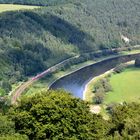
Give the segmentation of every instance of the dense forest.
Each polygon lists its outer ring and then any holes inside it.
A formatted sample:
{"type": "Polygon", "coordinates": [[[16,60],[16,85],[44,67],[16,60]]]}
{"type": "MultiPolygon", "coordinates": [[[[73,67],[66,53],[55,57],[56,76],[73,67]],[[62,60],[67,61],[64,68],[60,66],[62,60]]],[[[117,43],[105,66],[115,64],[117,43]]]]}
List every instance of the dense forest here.
{"type": "MultiPolygon", "coordinates": [[[[34,75],[63,60],[72,56],[86,52],[89,52],[98,50],[102,50],[106,48],[113,48],[125,46],[124,42],[121,39],[120,34],[124,35],[131,39],[131,45],[139,44],[140,27],[139,12],[140,0],[116,0],[118,1],[110,0],[98,0],[66,1],[62,0],[46,1],[45,0],[39,1],[32,0],[26,1],[21,0],[20,3],[26,4],[26,2],[39,5],[38,1],[46,5],[47,2],[48,6],[30,11],[24,11],[6,12],[0,14],[0,81],[0,89],[3,93],[8,91],[12,88],[10,86],[11,84],[21,80],[26,80],[25,77],[34,75]]],[[[9,3],[17,3],[17,1],[15,0],[0,1],[0,3],[6,2],[9,3]]]]}
{"type": "Polygon", "coordinates": [[[0,3],[6,3],[17,4],[32,5],[46,6],[55,5],[62,4],[66,4],[66,3],[74,1],[75,0],[66,0],[68,1],[64,0],[0,0],[0,3]]]}
{"type": "Polygon", "coordinates": [[[140,139],[140,126],[139,122],[140,116],[139,117],[140,108],[140,104],[128,104],[108,106],[108,111],[110,119],[105,121],[100,115],[92,114],[89,110],[89,105],[80,99],[78,99],[67,93],[63,91],[49,91],[47,92],[36,93],[34,96],[26,97],[22,97],[20,102],[16,106],[10,107],[5,111],[1,110],[0,119],[0,140],[26,140],[31,139],[29,140],[34,140],[43,139],[41,140],[49,139],[64,140],[68,139],[73,140],[83,139],[102,140],[125,140],[123,139],[132,140],[136,140],[140,139]]]}
{"type": "MultiPolygon", "coordinates": [[[[136,103],[129,103],[113,104],[107,105],[107,114],[109,119],[107,120],[100,115],[92,114],[90,111],[90,104],[78,98],[73,97],[71,94],[64,91],[45,91],[34,93],[34,95],[23,95],[16,105],[11,105],[5,94],[8,94],[12,87],[11,85],[19,81],[28,80],[26,78],[34,75],[70,57],[85,53],[108,49],[140,44],[140,8],[140,0],[0,0],[0,3],[35,5],[42,6],[37,9],[31,10],[23,10],[0,13],[0,140],[36,140],[40,139],[71,140],[85,139],[94,140],[134,140],[140,139],[140,114],[140,104],[136,103]],[[126,44],[120,39],[122,34],[130,39],[130,44],[126,44]]],[[[96,85],[95,91],[99,92],[99,86],[105,91],[104,86],[108,90],[112,90],[106,79],[102,79],[101,85],[96,85]]],[[[140,61],[138,58],[135,64],[138,68],[140,65],[140,61]]]]}

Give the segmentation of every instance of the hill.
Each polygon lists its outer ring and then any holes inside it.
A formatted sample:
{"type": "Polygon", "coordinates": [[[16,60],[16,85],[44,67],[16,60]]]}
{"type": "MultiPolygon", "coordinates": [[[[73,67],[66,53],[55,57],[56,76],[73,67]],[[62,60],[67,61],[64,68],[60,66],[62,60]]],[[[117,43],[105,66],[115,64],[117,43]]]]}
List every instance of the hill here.
{"type": "Polygon", "coordinates": [[[23,5],[9,4],[0,4],[0,14],[2,12],[9,11],[22,10],[29,9],[40,8],[36,6],[23,5]]]}
{"type": "MultiPolygon", "coordinates": [[[[121,40],[120,35],[121,33],[131,39],[131,44],[134,45],[140,43],[139,39],[140,35],[139,11],[140,1],[138,0],[116,0],[118,1],[110,0],[94,0],[70,1],[66,2],[62,1],[51,1],[51,0],[47,3],[48,7],[43,7],[38,10],[36,9],[32,11],[21,11],[1,13],[0,16],[0,79],[5,83],[9,83],[11,84],[17,81],[22,80],[27,76],[31,76],[63,60],[72,56],[86,52],[95,51],[100,49],[121,47],[125,45],[123,41],[121,40]]],[[[38,2],[34,0],[35,1],[29,1],[28,0],[29,4],[38,5],[38,2]]],[[[17,1],[9,1],[0,1],[1,2],[13,3],[17,3],[17,1]]],[[[46,1],[42,0],[44,6],[46,1]]],[[[20,4],[28,4],[26,3],[22,3],[22,0],[20,4]]]]}
{"type": "Polygon", "coordinates": [[[63,4],[74,1],[75,0],[66,0],[68,1],[64,0],[19,0],[21,1],[17,0],[0,0],[0,3],[7,3],[18,4],[33,5],[38,5],[43,6],[54,5],[63,4]]]}

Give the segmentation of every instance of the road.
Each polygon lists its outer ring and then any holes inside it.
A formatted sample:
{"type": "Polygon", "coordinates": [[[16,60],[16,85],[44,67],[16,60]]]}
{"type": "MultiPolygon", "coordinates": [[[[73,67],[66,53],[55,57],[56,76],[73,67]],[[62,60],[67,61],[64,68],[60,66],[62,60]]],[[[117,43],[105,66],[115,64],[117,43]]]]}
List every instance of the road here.
{"type": "MultiPolygon", "coordinates": [[[[53,72],[62,65],[68,62],[73,59],[75,59],[79,57],[80,57],[80,55],[76,55],[76,56],[69,58],[53,66],[39,74],[35,76],[31,79],[28,81],[24,83],[16,89],[14,93],[12,95],[11,103],[14,104],[18,101],[17,100],[25,90],[26,89],[36,81],[40,79],[49,73],[53,72]]],[[[112,49],[112,51],[114,51],[119,50],[120,52],[120,48],[116,49],[112,49]]],[[[139,45],[135,46],[132,47],[135,48],[133,47],[138,48],[139,48],[139,45]]],[[[98,52],[94,52],[96,53],[100,53],[102,51],[96,51],[98,52]]],[[[88,53],[83,53],[86,54],[88,53]]],[[[122,51],[122,48],[121,49],[122,51]]]]}

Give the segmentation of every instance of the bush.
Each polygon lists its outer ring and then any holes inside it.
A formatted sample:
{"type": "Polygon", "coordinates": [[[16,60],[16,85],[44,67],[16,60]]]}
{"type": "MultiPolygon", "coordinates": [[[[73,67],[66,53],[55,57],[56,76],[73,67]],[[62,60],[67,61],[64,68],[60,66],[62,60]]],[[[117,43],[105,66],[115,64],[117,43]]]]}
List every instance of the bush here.
{"type": "Polygon", "coordinates": [[[94,97],[94,103],[97,104],[102,104],[104,100],[105,94],[103,93],[96,93],[94,97]]]}
{"type": "Polygon", "coordinates": [[[140,58],[137,58],[135,61],[135,65],[136,67],[140,67],[140,58]]]}
{"type": "Polygon", "coordinates": [[[93,98],[95,104],[101,104],[102,103],[104,99],[105,93],[111,91],[112,89],[111,84],[110,86],[109,79],[107,78],[103,78],[98,81],[97,82],[96,84],[95,82],[93,93],[94,91],[95,95],[93,98]]]}
{"type": "Polygon", "coordinates": [[[114,68],[114,72],[119,73],[123,72],[126,67],[126,64],[121,64],[119,65],[114,68]]]}
{"type": "Polygon", "coordinates": [[[112,90],[112,88],[109,82],[109,79],[107,78],[104,78],[100,79],[96,84],[95,82],[94,89],[94,93],[103,93],[108,92],[112,90]]]}

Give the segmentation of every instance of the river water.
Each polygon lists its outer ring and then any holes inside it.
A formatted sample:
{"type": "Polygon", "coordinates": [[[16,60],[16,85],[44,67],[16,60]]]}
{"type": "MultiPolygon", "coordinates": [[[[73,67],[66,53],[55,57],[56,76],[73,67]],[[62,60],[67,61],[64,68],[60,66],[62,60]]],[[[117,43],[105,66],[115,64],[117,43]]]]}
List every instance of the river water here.
{"type": "Polygon", "coordinates": [[[116,56],[116,57],[105,60],[102,61],[85,67],[75,72],[61,78],[54,82],[50,87],[50,89],[63,89],[71,93],[75,96],[80,98],[83,99],[83,94],[86,84],[93,78],[100,75],[113,68],[117,65],[121,63],[123,63],[136,59],[138,57],[140,57],[140,54],[132,54],[130,55],[120,56],[116,56]]]}

